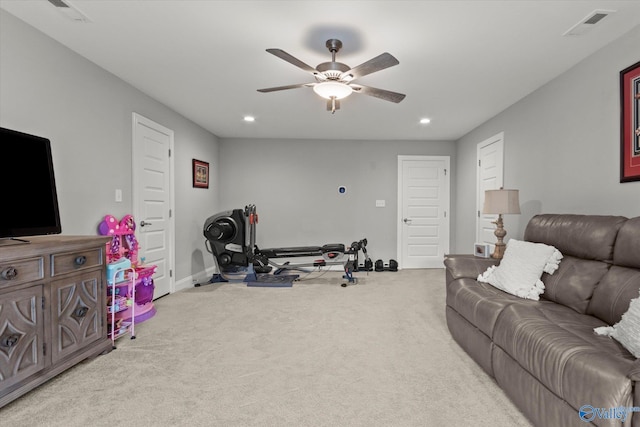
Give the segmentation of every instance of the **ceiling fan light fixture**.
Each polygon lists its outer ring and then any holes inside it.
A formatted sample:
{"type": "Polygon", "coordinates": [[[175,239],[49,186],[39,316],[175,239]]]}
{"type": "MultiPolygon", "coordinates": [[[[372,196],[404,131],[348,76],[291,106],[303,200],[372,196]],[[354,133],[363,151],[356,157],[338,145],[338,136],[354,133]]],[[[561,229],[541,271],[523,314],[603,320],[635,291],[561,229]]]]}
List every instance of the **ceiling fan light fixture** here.
{"type": "Polygon", "coordinates": [[[334,81],[325,81],[317,84],[313,86],[313,90],[320,96],[326,99],[341,99],[347,97],[354,91],[349,85],[342,83],[334,81]]]}
{"type": "Polygon", "coordinates": [[[357,84],[352,84],[354,80],[399,64],[398,60],[387,52],[381,54],[353,68],[336,60],[336,54],[342,47],[342,42],[337,39],[330,39],[325,43],[332,56],[331,61],[322,63],[314,68],[281,49],[269,48],[268,52],[310,74],[315,78],[315,82],[290,85],[261,89],[257,91],[263,93],[286,90],[304,87],[311,87],[321,97],[327,100],[327,109],[333,113],[340,108],[340,100],[348,96],[354,91],[363,94],[396,103],[400,102],[405,98],[404,94],[357,84]]]}

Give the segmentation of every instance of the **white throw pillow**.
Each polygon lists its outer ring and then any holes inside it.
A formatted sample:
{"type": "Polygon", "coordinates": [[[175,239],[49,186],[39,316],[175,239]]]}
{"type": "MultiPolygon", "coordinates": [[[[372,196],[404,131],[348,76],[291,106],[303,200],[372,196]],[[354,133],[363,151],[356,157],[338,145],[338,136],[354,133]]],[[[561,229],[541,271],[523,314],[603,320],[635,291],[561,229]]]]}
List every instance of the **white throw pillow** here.
{"type": "Polygon", "coordinates": [[[539,295],[544,292],[544,284],[540,279],[543,273],[553,274],[557,268],[563,256],[555,247],[540,243],[535,243],[510,239],[506,247],[503,259],[498,266],[491,266],[485,272],[478,276],[477,280],[488,283],[504,291],[519,297],[534,300],[539,300],[539,295]]]}
{"type": "Polygon", "coordinates": [[[632,354],[637,358],[640,358],[640,296],[631,301],[628,311],[622,317],[620,321],[613,326],[595,328],[594,332],[600,335],[606,335],[614,338],[632,354]]]}

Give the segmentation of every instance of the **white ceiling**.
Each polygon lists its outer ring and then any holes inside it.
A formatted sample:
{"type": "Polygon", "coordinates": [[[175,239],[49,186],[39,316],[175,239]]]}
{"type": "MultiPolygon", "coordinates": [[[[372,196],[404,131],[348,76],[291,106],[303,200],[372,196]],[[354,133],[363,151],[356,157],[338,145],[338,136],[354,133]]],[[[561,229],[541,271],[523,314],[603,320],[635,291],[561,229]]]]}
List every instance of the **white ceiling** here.
{"type": "Polygon", "coordinates": [[[47,1],[0,0],[0,7],[34,27],[220,137],[416,140],[455,140],[541,86],[640,23],[640,1],[525,1],[521,0],[499,1],[226,1],[153,0],[129,1],[65,0],[88,16],[90,23],[73,22],[47,1]],[[314,81],[308,73],[264,51],[268,48],[280,48],[313,67],[332,58],[324,43],[329,38],[339,38],[344,44],[336,59],[353,67],[387,51],[399,59],[399,65],[363,77],[355,82],[408,95],[399,105],[361,94],[350,95],[335,114],[326,111],[326,102],[307,87],[263,94],[256,89],[314,81]],[[581,36],[562,37],[563,33],[597,9],[615,11],[581,36]],[[429,126],[417,123],[423,116],[431,119],[429,126]],[[257,118],[252,124],[242,120],[246,114],[257,118]]]}

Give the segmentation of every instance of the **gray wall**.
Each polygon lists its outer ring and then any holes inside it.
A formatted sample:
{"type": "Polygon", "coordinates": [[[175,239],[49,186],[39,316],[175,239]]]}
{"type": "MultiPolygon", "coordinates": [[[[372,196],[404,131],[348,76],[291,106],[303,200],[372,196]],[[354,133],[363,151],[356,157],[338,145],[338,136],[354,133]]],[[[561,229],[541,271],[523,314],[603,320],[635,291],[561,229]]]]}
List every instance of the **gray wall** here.
{"type": "Polygon", "coordinates": [[[505,227],[509,237],[521,239],[528,220],[537,213],[571,213],[624,215],[630,217],[640,215],[640,182],[619,183],[620,165],[620,135],[619,72],[640,60],[640,25],[624,36],[607,46],[471,132],[458,141],[457,172],[457,194],[456,247],[458,252],[471,252],[475,237],[476,149],[478,143],[504,130],[505,141],[504,187],[519,189],[522,214],[505,216],[505,227]]]}
{"type": "Polygon", "coordinates": [[[97,224],[106,213],[120,217],[131,211],[131,115],[134,111],[175,131],[176,281],[206,277],[205,270],[213,265],[212,257],[205,250],[201,231],[205,218],[220,211],[256,203],[260,216],[257,241],[260,246],[288,246],[353,241],[367,236],[372,258],[396,258],[397,155],[446,155],[452,158],[451,252],[470,252],[475,237],[476,144],[497,133],[505,131],[505,186],[521,189],[522,215],[506,217],[508,237],[521,237],[528,218],[539,212],[562,212],[640,215],[640,182],[619,184],[619,71],[639,60],[640,26],[460,139],[457,143],[425,141],[358,141],[229,139],[219,140],[215,136],[0,9],[0,126],[49,137],[52,141],[64,234],[95,234],[97,224]],[[191,187],[191,158],[209,161],[213,170],[209,190],[191,187]],[[124,202],[114,202],[114,189],[123,188],[124,202]],[[387,208],[374,208],[376,199],[386,199],[387,208]],[[348,194],[339,196],[336,189],[344,184],[348,194]]]}
{"type": "Polygon", "coordinates": [[[98,222],[108,213],[119,218],[132,211],[131,143],[132,139],[132,113],[136,112],[175,131],[175,179],[176,269],[174,277],[178,280],[196,273],[204,274],[202,270],[213,263],[207,256],[203,260],[204,242],[201,229],[207,212],[218,210],[218,179],[214,171],[213,184],[208,191],[191,187],[191,158],[210,161],[213,166],[218,163],[218,138],[89,61],[83,58],[9,14],[0,10],[0,126],[46,137],[51,140],[60,207],[63,234],[96,235],[98,222]],[[114,193],[116,188],[123,189],[123,203],[115,203],[114,193]]]}
{"type": "Polygon", "coordinates": [[[349,243],[367,237],[370,256],[374,259],[396,259],[397,195],[397,155],[435,155],[451,157],[451,164],[455,166],[455,146],[454,142],[418,141],[365,141],[234,139],[220,139],[220,155],[224,162],[220,165],[221,203],[224,210],[244,207],[248,204],[256,204],[260,222],[257,228],[257,243],[259,247],[273,247],[349,243]],[[375,202],[378,198],[386,201],[386,208],[375,208],[375,202]],[[343,196],[338,193],[338,186],[345,186],[348,190],[343,196]]]}

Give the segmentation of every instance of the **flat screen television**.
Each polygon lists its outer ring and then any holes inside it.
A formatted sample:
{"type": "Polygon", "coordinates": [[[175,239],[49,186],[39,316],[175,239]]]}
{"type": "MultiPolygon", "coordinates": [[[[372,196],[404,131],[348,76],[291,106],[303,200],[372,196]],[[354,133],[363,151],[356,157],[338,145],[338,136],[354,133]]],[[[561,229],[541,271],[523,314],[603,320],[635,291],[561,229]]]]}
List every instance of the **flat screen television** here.
{"type": "Polygon", "coordinates": [[[2,197],[2,202],[0,206],[0,239],[61,233],[61,227],[50,140],[46,138],[0,127],[0,156],[4,164],[0,168],[0,193],[2,197]]]}

